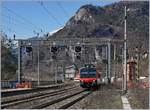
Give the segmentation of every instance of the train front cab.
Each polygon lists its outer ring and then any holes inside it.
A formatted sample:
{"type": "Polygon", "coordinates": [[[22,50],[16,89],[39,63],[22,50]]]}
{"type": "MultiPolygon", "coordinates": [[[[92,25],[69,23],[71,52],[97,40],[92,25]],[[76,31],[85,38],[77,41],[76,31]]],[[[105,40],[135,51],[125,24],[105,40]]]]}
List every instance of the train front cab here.
{"type": "Polygon", "coordinates": [[[80,78],[80,86],[83,88],[87,88],[96,87],[98,84],[96,78],[87,78],[89,79],[85,78],[80,78]]]}
{"type": "Polygon", "coordinates": [[[99,72],[96,71],[96,68],[91,68],[91,70],[89,71],[91,71],[95,74],[92,74],[88,72],[88,73],[83,75],[82,73],[84,72],[81,70],[84,70],[84,68],[81,68],[80,71],[80,86],[83,88],[88,88],[97,87],[100,83],[100,76],[99,72]]]}

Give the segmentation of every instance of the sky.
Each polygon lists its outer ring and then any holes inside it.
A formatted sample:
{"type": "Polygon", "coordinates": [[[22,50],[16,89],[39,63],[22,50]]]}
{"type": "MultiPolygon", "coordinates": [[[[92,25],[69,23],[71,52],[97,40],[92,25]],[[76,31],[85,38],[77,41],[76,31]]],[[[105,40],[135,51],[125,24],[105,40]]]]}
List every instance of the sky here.
{"type": "Polygon", "coordinates": [[[77,11],[81,6],[86,4],[90,4],[98,6],[103,6],[116,2],[118,2],[118,0],[72,0],[47,0],[40,2],[42,1],[31,0],[33,1],[12,1],[8,0],[10,1],[3,1],[1,5],[1,9],[2,13],[1,12],[2,24],[1,22],[2,27],[2,31],[6,33],[8,37],[9,38],[13,38],[14,33],[16,36],[16,38],[21,39],[33,37],[37,35],[38,32],[41,36],[44,34],[48,32],[52,32],[60,28],[64,27],[66,23],[77,11]]]}

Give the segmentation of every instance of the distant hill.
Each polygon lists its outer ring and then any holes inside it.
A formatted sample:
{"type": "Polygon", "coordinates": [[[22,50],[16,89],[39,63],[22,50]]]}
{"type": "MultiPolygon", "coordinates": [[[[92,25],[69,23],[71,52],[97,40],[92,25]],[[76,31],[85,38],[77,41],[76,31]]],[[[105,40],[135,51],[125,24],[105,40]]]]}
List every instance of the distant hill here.
{"type": "Polygon", "coordinates": [[[53,37],[108,37],[113,38],[122,39],[124,35],[124,6],[127,6],[128,10],[127,15],[127,35],[128,49],[130,54],[133,54],[133,50],[137,47],[141,48],[141,52],[144,53],[144,52],[148,52],[148,44],[149,34],[148,36],[149,28],[149,2],[147,1],[136,1],[138,2],[132,1],[128,1],[130,2],[124,1],[119,1],[121,2],[113,3],[113,4],[102,7],[90,5],[90,4],[82,6],[76,13],[73,17],[72,16],[68,22],[67,22],[65,27],[57,32],[53,34],[53,37]]]}

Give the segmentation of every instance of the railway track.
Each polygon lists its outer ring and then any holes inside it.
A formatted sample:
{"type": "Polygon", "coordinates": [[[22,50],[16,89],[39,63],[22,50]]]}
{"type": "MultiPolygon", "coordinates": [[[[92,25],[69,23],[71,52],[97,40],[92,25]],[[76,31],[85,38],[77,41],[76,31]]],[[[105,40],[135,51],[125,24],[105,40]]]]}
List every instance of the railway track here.
{"type": "Polygon", "coordinates": [[[8,96],[10,95],[6,96],[3,97],[3,95],[1,99],[1,104],[4,104],[17,101],[20,100],[21,100],[34,97],[41,95],[47,94],[50,93],[61,90],[66,89],[64,88],[75,86],[73,87],[78,86],[78,84],[73,84],[75,85],[65,85],[65,87],[63,86],[55,88],[43,87],[41,91],[41,88],[40,90],[38,89],[34,90],[36,89],[32,90],[31,88],[30,91],[28,89],[26,94],[25,91],[27,90],[23,90],[23,94],[21,89],[21,92],[20,90],[18,95],[18,93],[16,95],[16,92],[17,92],[19,91],[17,91],[13,92],[15,91],[8,91],[9,93],[12,92],[10,93],[14,95],[8,96]]]}
{"type": "MultiPolygon", "coordinates": [[[[67,87],[62,89],[62,88],[58,90],[52,91],[47,91],[43,93],[43,91],[39,93],[37,93],[31,96],[24,96],[24,97],[13,100],[5,101],[2,100],[2,103],[1,108],[4,109],[65,109],[69,108],[76,103],[87,96],[92,93],[92,90],[90,90],[84,89],[76,85],[72,86],[74,87],[67,87]]],[[[115,88],[112,86],[108,87],[108,84],[107,86],[103,86],[99,88],[100,92],[99,90],[100,93],[104,93],[106,92],[106,88],[108,88],[107,91],[116,91],[112,89],[115,88]]],[[[6,98],[5,96],[4,98],[6,98]]]]}
{"type": "Polygon", "coordinates": [[[70,107],[74,104],[76,103],[87,96],[93,92],[89,91],[87,91],[89,92],[85,91],[83,92],[82,92],[76,95],[69,98],[63,100],[52,105],[50,105],[44,108],[45,109],[66,109],[70,107]]]}
{"type": "Polygon", "coordinates": [[[78,88],[76,87],[78,86],[74,86],[72,87],[68,87],[63,89],[52,91],[51,89],[51,92],[49,91],[34,93],[29,95],[25,94],[26,95],[22,95],[22,97],[18,97],[18,96],[15,98],[10,97],[6,97],[2,98],[1,107],[2,109],[7,108],[18,108],[22,106],[19,106],[25,103],[28,103],[33,101],[40,100],[40,99],[52,96],[56,96],[55,95],[66,93],[64,92],[74,89],[78,88]]]}
{"type": "MultiPolygon", "coordinates": [[[[56,89],[52,91],[48,90],[38,92],[40,93],[35,93],[31,95],[25,95],[25,96],[14,99],[11,99],[11,97],[3,97],[2,99],[1,108],[4,109],[66,109],[71,107],[75,104],[79,104],[77,103],[81,101],[80,100],[86,97],[93,92],[93,90],[89,90],[79,87],[79,85],[75,85],[71,87],[70,86],[65,88],[61,88],[56,90],[56,89]],[[9,100],[7,99],[6,101],[6,98],[9,98],[9,100]]],[[[117,92],[122,92],[118,90],[117,90],[114,85],[101,85],[101,87],[99,87],[98,92],[102,94],[106,92],[106,90],[112,92],[112,91],[117,92]]]]}
{"type": "Polygon", "coordinates": [[[86,92],[86,90],[84,89],[81,90],[81,87],[80,90],[75,90],[71,91],[68,93],[66,93],[61,96],[59,95],[60,96],[55,96],[55,98],[47,101],[48,102],[42,103],[31,108],[34,109],[54,109],[52,108],[59,109],[65,109],[69,107],[75,103],[82,99],[91,93],[92,92],[86,92]]]}
{"type": "MultiPolygon", "coordinates": [[[[65,109],[69,108],[73,105],[75,104],[82,99],[86,97],[94,91],[92,90],[96,91],[94,90],[96,89],[90,90],[86,90],[85,88],[85,90],[77,92],[76,94],[76,92],[72,94],[69,95],[69,94],[65,96],[61,97],[60,97],[57,99],[53,100],[49,100],[48,102],[37,105],[32,108],[35,109],[65,109]]],[[[108,85],[102,85],[98,90],[99,92],[103,94],[104,93],[105,93],[107,89],[107,92],[117,92],[116,95],[119,91],[120,95],[122,91],[117,89],[117,91],[115,87],[116,86],[108,85]]]]}

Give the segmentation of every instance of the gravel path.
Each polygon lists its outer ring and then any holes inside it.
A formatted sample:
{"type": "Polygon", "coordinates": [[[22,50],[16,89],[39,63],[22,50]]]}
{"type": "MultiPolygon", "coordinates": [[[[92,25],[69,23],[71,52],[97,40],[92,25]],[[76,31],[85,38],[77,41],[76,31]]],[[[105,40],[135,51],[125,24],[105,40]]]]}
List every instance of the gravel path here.
{"type": "Polygon", "coordinates": [[[149,109],[149,90],[147,87],[146,89],[134,88],[135,89],[131,89],[127,90],[129,91],[128,95],[128,99],[130,104],[133,109],[149,109]]]}

